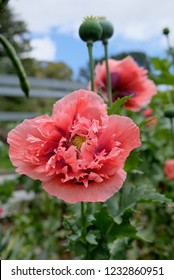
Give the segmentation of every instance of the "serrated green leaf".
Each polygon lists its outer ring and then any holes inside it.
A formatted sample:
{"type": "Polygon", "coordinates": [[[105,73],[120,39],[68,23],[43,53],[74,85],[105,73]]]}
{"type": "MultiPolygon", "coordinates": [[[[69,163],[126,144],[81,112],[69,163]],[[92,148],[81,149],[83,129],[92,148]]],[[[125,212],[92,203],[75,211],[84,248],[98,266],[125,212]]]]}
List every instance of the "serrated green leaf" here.
{"type": "Polygon", "coordinates": [[[170,63],[169,61],[165,59],[161,59],[157,57],[153,57],[155,58],[151,58],[152,61],[155,69],[157,70],[166,71],[166,73],[169,69],[171,65],[171,61],[170,63]]]}
{"type": "Polygon", "coordinates": [[[141,161],[141,160],[137,152],[138,151],[132,151],[126,161],[124,169],[127,172],[129,172],[133,170],[136,170],[141,161]]]}
{"type": "Polygon", "coordinates": [[[122,223],[120,224],[115,223],[113,226],[113,227],[108,235],[109,239],[110,242],[114,241],[117,238],[126,237],[133,238],[137,239],[137,232],[136,228],[132,225],[131,226],[129,214],[123,216],[122,223]]]}
{"type": "Polygon", "coordinates": [[[156,85],[172,85],[172,86],[174,85],[174,81],[173,76],[169,73],[165,73],[167,72],[154,76],[156,75],[151,75],[150,78],[154,81],[156,85]]]}
{"type": "Polygon", "coordinates": [[[72,234],[69,236],[68,237],[69,240],[73,242],[77,242],[80,238],[81,237],[81,233],[79,232],[75,233],[77,234],[72,234]]]}
{"type": "Polygon", "coordinates": [[[0,184],[0,203],[6,203],[8,199],[12,196],[15,186],[15,183],[18,181],[16,180],[7,180],[2,183],[4,184],[0,184]]]}
{"type": "Polygon", "coordinates": [[[98,234],[96,231],[91,232],[93,231],[91,231],[89,232],[88,233],[86,237],[86,239],[88,242],[89,243],[93,245],[97,245],[98,243],[97,239],[96,241],[98,234]]]}
{"type": "Polygon", "coordinates": [[[117,114],[119,109],[120,109],[120,107],[124,105],[128,100],[132,98],[132,95],[128,95],[130,96],[126,96],[122,98],[118,98],[112,105],[112,106],[108,108],[108,115],[117,114]]]}
{"type": "Polygon", "coordinates": [[[10,236],[8,232],[5,237],[5,239],[4,237],[0,244],[0,255],[4,249],[8,247],[10,240],[10,236]]]}
{"type": "Polygon", "coordinates": [[[119,238],[117,239],[111,244],[110,249],[110,255],[111,255],[110,259],[115,260],[121,260],[126,259],[127,248],[128,248],[129,243],[129,239],[125,237],[123,238],[119,238]]]}
{"type": "Polygon", "coordinates": [[[125,186],[122,188],[122,192],[117,193],[116,196],[113,197],[106,202],[107,207],[108,205],[108,210],[116,222],[121,222],[122,220],[121,218],[126,211],[129,210],[133,210],[137,202],[144,202],[163,203],[167,203],[171,202],[171,200],[167,198],[162,194],[158,193],[155,189],[144,185],[145,186],[136,187],[132,185],[127,185],[129,186],[125,186]],[[117,196],[119,196],[119,203],[118,205],[118,200],[117,196]]]}
{"type": "Polygon", "coordinates": [[[74,218],[68,216],[64,216],[63,225],[65,229],[69,230],[73,230],[74,226],[75,225],[76,225],[74,218]]]}
{"type": "Polygon", "coordinates": [[[156,119],[157,118],[153,117],[142,121],[138,124],[139,128],[143,127],[150,122],[156,119]]]}
{"type": "Polygon", "coordinates": [[[96,220],[95,220],[94,224],[97,229],[101,231],[102,235],[109,241],[107,242],[112,242],[116,239],[122,237],[126,237],[137,238],[136,234],[137,232],[136,228],[130,224],[129,218],[129,214],[125,214],[123,217],[123,219],[122,223],[118,224],[109,213],[107,208],[105,207],[103,207],[99,210],[101,211],[96,212],[95,217],[96,220]]]}

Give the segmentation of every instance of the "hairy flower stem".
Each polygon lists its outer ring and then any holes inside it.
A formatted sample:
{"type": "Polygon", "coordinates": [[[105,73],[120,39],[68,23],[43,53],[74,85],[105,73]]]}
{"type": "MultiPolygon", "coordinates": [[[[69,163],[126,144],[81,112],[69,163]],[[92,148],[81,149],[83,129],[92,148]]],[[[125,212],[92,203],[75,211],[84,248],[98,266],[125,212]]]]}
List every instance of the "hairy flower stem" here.
{"type": "Polygon", "coordinates": [[[167,93],[166,91],[167,97],[169,104],[172,103],[173,103],[173,99],[171,93],[171,91],[167,91],[167,93]]]}
{"type": "Polygon", "coordinates": [[[89,57],[90,67],[90,74],[91,86],[91,90],[94,91],[94,64],[93,57],[92,53],[93,43],[92,41],[88,41],[87,44],[89,57]]]}
{"type": "Polygon", "coordinates": [[[174,66],[174,56],[172,50],[171,44],[170,41],[169,35],[170,34],[166,35],[167,42],[168,52],[168,57],[169,61],[171,56],[172,63],[174,66]]]}
{"type": "Polygon", "coordinates": [[[106,68],[107,80],[107,88],[109,101],[109,105],[111,108],[112,104],[112,94],[111,81],[109,69],[108,60],[108,42],[107,40],[103,40],[104,49],[105,53],[106,68]]]}
{"type": "Polygon", "coordinates": [[[85,210],[84,209],[85,207],[84,202],[81,202],[81,222],[83,226],[85,221],[84,219],[85,215],[85,210]]]}
{"type": "Polygon", "coordinates": [[[169,36],[168,34],[167,37],[166,35],[168,49],[169,53],[170,53],[171,47],[169,36]]]}
{"type": "Polygon", "coordinates": [[[81,202],[81,224],[82,226],[81,235],[84,241],[86,249],[86,254],[84,259],[89,259],[89,256],[88,245],[86,241],[86,237],[87,233],[86,224],[87,220],[85,219],[87,219],[85,211],[85,203],[83,202],[81,202]]]}

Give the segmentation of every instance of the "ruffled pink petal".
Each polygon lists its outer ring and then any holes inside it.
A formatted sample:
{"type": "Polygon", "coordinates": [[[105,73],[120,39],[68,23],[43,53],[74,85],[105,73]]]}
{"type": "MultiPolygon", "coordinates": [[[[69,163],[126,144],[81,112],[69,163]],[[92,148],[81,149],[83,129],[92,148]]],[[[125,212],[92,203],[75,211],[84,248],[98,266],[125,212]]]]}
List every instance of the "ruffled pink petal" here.
{"type": "MultiPolygon", "coordinates": [[[[109,68],[110,73],[116,73],[118,74],[120,78],[120,83],[119,81],[120,86],[124,86],[129,84],[136,80],[139,76],[139,71],[143,71],[138,69],[141,69],[133,59],[133,58],[129,56],[121,60],[110,59],[108,60],[109,68]]],[[[95,78],[95,84],[97,88],[101,86],[107,85],[106,84],[106,64],[104,60],[101,64],[97,64],[95,68],[96,77],[95,78]]],[[[143,74],[145,73],[144,71],[143,74]]]]}
{"type": "Polygon", "coordinates": [[[136,92],[136,96],[132,98],[125,103],[126,108],[131,110],[132,111],[137,112],[135,111],[140,111],[142,107],[150,103],[151,100],[154,95],[156,95],[157,91],[157,89],[153,82],[149,80],[146,80],[144,83],[144,87],[140,88],[135,86],[133,89],[134,92],[136,92]]]}
{"type": "Polygon", "coordinates": [[[26,157],[26,155],[29,150],[29,145],[33,145],[33,149],[39,150],[38,149],[42,144],[45,139],[45,135],[50,133],[50,126],[52,122],[49,116],[48,115],[37,117],[31,120],[25,120],[14,129],[9,132],[7,140],[10,146],[9,151],[9,156],[13,164],[13,165],[17,167],[17,172],[21,174],[25,174],[29,176],[34,179],[38,179],[42,180],[44,175],[44,167],[40,164],[33,164],[30,156],[26,157]],[[44,124],[44,129],[43,131],[39,128],[44,124]]]}
{"type": "Polygon", "coordinates": [[[82,90],[74,91],[73,93],[69,94],[54,104],[52,118],[58,122],[56,123],[60,123],[62,122],[61,117],[61,113],[67,114],[72,121],[76,119],[78,116],[87,118],[88,119],[92,119],[101,120],[102,117],[106,117],[106,106],[103,101],[102,98],[95,93],[91,91],[84,90],[80,89],[82,90]]]}
{"type": "Polygon", "coordinates": [[[110,138],[111,140],[114,134],[115,139],[119,144],[120,142],[119,148],[123,150],[122,151],[118,157],[118,162],[120,165],[120,167],[122,167],[127,157],[132,150],[140,146],[141,146],[140,136],[140,132],[138,126],[129,118],[123,116],[115,115],[111,115],[108,119],[108,123],[106,128],[99,138],[99,147],[104,147],[109,150],[110,148],[110,138]]]}
{"type": "Polygon", "coordinates": [[[125,174],[124,170],[121,169],[116,172],[116,174],[109,178],[109,179],[99,183],[94,182],[89,184],[87,188],[84,185],[71,183],[61,183],[60,179],[58,177],[54,177],[49,181],[47,181],[43,182],[43,188],[50,194],[70,203],[75,203],[83,201],[84,202],[103,202],[105,201],[112,196],[121,188],[124,181],[126,177],[126,172],[125,174]]]}
{"type": "MultiPolygon", "coordinates": [[[[130,110],[135,112],[141,110],[141,108],[149,103],[154,95],[157,93],[157,89],[155,85],[152,81],[148,79],[147,75],[147,71],[143,68],[138,66],[138,65],[132,57],[129,56],[121,60],[109,59],[109,70],[111,74],[115,74],[118,78],[115,85],[113,89],[113,98],[122,97],[126,95],[135,94],[129,101],[125,103],[125,107],[130,110]]],[[[106,64],[104,60],[101,64],[97,64],[95,70],[96,75],[94,83],[96,92],[100,88],[105,95],[107,93],[106,78],[106,64]]]]}
{"type": "MultiPolygon", "coordinates": [[[[130,84],[130,86],[138,79],[140,75],[144,74],[144,72],[142,73],[142,69],[140,68],[132,57],[129,56],[121,60],[117,63],[115,63],[115,69],[114,67],[115,72],[117,72],[120,76],[120,87],[124,87],[129,84],[130,84]]],[[[112,64],[114,64],[114,60],[113,59],[112,64]]]]}

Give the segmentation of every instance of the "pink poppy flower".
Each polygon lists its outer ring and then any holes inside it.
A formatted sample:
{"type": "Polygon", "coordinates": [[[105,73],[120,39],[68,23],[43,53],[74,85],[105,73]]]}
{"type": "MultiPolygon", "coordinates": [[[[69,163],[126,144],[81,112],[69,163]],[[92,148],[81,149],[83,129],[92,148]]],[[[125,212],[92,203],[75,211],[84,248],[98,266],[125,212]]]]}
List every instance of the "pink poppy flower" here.
{"type": "MultiPolygon", "coordinates": [[[[144,106],[150,103],[152,97],[157,93],[157,89],[153,82],[147,78],[147,70],[141,67],[139,67],[132,57],[129,56],[121,60],[117,60],[111,59],[108,60],[112,88],[113,100],[114,102],[117,98],[121,98],[125,96],[132,95],[132,98],[126,102],[125,107],[132,111],[138,111],[144,106]]],[[[96,65],[95,70],[95,74],[96,74],[94,83],[95,91],[100,90],[104,95],[107,94],[107,87],[106,68],[106,64],[104,60],[103,62],[96,65]]]]}
{"type": "Polygon", "coordinates": [[[150,119],[153,118],[153,110],[150,108],[146,108],[148,109],[145,109],[142,113],[144,117],[148,120],[150,120],[148,123],[147,122],[146,126],[149,127],[152,125],[156,124],[157,123],[157,119],[155,119],[155,118],[151,120],[150,119]]]}
{"type": "Polygon", "coordinates": [[[123,169],[125,161],[131,151],[141,145],[139,128],[134,123],[131,119],[116,115],[108,116],[103,99],[93,92],[82,90],[77,90],[56,102],[54,106],[52,116],[45,115],[29,120],[25,120],[9,133],[8,138],[8,142],[10,145],[9,155],[13,164],[17,167],[17,172],[21,174],[25,174],[34,179],[38,179],[42,181],[43,188],[50,194],[70,203],[74,203],[82,201],[94,202],[107,200],[109,198],[120,189],[126,177],[126,174],[123,169]]]}
{"type": "Polygon", "coordinates": [[[166,160],[165,164],[164,169],[165,174],[168,180],[174,180],[174,159],[170,159],[166,160]]]}
{"type": "Polygon", "coordinates": [[[4,212],[4,208],[2,207],[0,207],[0,218],[3,217],[4,212]]]}

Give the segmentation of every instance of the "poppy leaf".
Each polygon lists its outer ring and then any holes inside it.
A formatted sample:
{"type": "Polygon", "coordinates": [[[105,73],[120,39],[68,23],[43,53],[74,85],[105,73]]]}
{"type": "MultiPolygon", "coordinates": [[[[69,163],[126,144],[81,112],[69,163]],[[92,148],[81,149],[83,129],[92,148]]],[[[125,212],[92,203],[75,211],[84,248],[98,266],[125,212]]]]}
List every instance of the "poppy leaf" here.
{"type": "Polygon", "coordinates": [[[108,108],[108,115],[117,114],[119,109],[130,99],[132,98],[132,95],[128,95],[130,96],[126,96],[122,98],[118,98],[112,105],[112,106],[108,108]]]}
{"type": "Polygon", "coordinates": [[[122,192],[120,192],[114,196],[106,202],[107,207],[109,212],[112,216],[116,222],[121,222],[123,214],[128,210],[134,210],[136,204],[139,202],[168,203],[172,201],[166,197],[162,194],[158,193],[154,188],[144,185],[144,186],[135,187],[135,186],[130,184],[130,185],[122,187],[122,192]]]}

